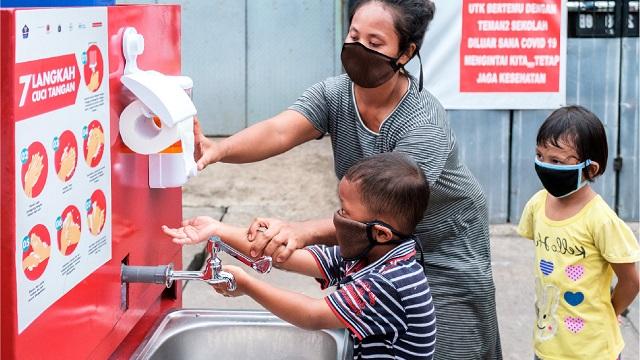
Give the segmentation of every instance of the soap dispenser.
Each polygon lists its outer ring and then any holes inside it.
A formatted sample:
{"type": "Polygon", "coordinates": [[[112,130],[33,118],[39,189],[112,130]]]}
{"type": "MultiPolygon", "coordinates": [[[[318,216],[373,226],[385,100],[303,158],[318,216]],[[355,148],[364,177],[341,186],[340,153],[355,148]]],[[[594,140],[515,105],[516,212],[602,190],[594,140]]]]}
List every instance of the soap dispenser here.
{"type": "Polygon", "coordinates": [[[153,70],[140,70],[137,65],[137,58],[144,50],[144,38],[133,28],[126,28],[123,37],[123,51],[126,63],[121,81],[137,98],[124,109],[120,116],[120,134],[124,143],[134,152],[149,155],[149,187],[154,188],[180,187],[191,177],[197,175],[197,167],[193,155],[195,146],[193,124],[197,112],[191,98],[193,82],[188,76],[169,76],[153,70]]]}

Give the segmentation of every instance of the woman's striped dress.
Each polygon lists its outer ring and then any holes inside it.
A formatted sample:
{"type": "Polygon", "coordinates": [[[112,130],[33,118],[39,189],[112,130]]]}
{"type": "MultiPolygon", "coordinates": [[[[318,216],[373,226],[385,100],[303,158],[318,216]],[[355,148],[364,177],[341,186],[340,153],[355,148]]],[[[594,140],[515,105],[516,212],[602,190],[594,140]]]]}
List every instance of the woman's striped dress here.
{"type": "Polygon", "coordinates": [[[425,265],[436,309],[437,327],[436,359],[447,360],[474,359],[502,359],[497,321],[494,288],[491,269],[487,203],[480,185],[460,159],[455,137],[447,119],[445,110],[436,98],[425,90],[419,93],[415,79],[411,78],[409,89],[397,107],[382,124],[378,134],[365,127],[357,111],[352,83],[345,74],[324,80],[310,88],[289,108],[303,114],[320,132],[330,134],[333,148],[336,174],[340,180],[350,166],[360,159],[378,153],[396,151],[405,153],[412,157],[423,170],[431,188],[429,206],[422,221],[418,226],[417,233],[425,251],[425,265]]]}

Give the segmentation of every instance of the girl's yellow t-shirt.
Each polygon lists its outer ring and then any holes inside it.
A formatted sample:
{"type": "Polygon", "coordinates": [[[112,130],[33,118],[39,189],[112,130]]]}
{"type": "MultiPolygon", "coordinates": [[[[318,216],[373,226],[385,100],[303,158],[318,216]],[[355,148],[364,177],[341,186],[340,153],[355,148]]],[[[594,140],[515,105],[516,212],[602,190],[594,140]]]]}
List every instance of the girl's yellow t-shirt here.
{"type": "Polygon", "coordinates": [[[640,260],[640,247],[631,230],[615,213],[598,194],[575,215],[562,221],[552,221],[545,216],[546,189],[533,196],[525,207],[518,229],[519,235],[533,240],[535,246],[536,310],[537,317],[534,328],[534,346],[536,355],[545,360],[584,359],[595,360],[602,359],[609,360],[616,359],[623,349],[624,344],[611,301],[610,289],[613,273],[610,263],[633,263],[640,260]]]}

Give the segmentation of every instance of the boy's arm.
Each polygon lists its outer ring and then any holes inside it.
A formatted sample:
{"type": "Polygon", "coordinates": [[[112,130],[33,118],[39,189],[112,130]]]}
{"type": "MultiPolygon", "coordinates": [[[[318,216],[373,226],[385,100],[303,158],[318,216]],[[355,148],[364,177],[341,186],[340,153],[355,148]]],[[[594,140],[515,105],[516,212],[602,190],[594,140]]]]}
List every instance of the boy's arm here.
{"type": "Polygon", "coordinates": [[[216,291],[224,294],[228,294],[236,296],[244,293],[252,298],[278,317],[298,327],[309,330],[344,328],[345,326],[337,317],[324,299],[316,299],[301,294],[288,291],[277,288],[250,276],[239,268],[232,266],[224,266],[223,270],[227,271],[233,274],[236,280],[237,288],[236,292],[228,292],[224,287],[216,286],[216,291]]]}
{"type": "Polygon", "coordinates": [[[616,315],[620,315],[633,301],[639,292],[640,284],[637,268],[635,263],[610,263],[618,279],[618,281],[614,289],[612,296],[612,302],[614,309],[616,315]]]}
{"type": "MultiPolygon", "coordinates": [[[[181,227],[177,228],[172,228],[164,225],[162,229],[165,234],[171,237],[173,242],[183,245],[189,244],[193,244],[205,241],[212,236],[218,236],[228,245],[234,248],[245,255],[249,256],[251,245],[247,239],[247,231],[242,228],[226,224],[206,216],[201,216],[195,218],[184,220],[181,227]]],[[[275,264],[280,268],[296,272],[317,278],[322,278],[323,275],[312,254],[305,250],[296,250],[288,260],[284,262],[275,264]]],[[[259,231],[257,238],[264,236],[259,231]]]]}

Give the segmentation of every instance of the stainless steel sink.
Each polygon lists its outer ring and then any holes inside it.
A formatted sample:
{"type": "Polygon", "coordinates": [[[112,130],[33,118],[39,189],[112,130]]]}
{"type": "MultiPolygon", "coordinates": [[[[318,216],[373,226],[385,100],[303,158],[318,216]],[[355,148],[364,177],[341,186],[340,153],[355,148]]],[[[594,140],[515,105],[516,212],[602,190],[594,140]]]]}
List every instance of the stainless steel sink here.
{"type": "Polygon", "coordinates": [[[307,331],[291,325],[264,311],[182,309],[168,313],[147,336],[131,358],[136,359],[194,359],[218,360],[229,359],[352,359],[352,345],[347,331],[335,330],[307,331]]]}

